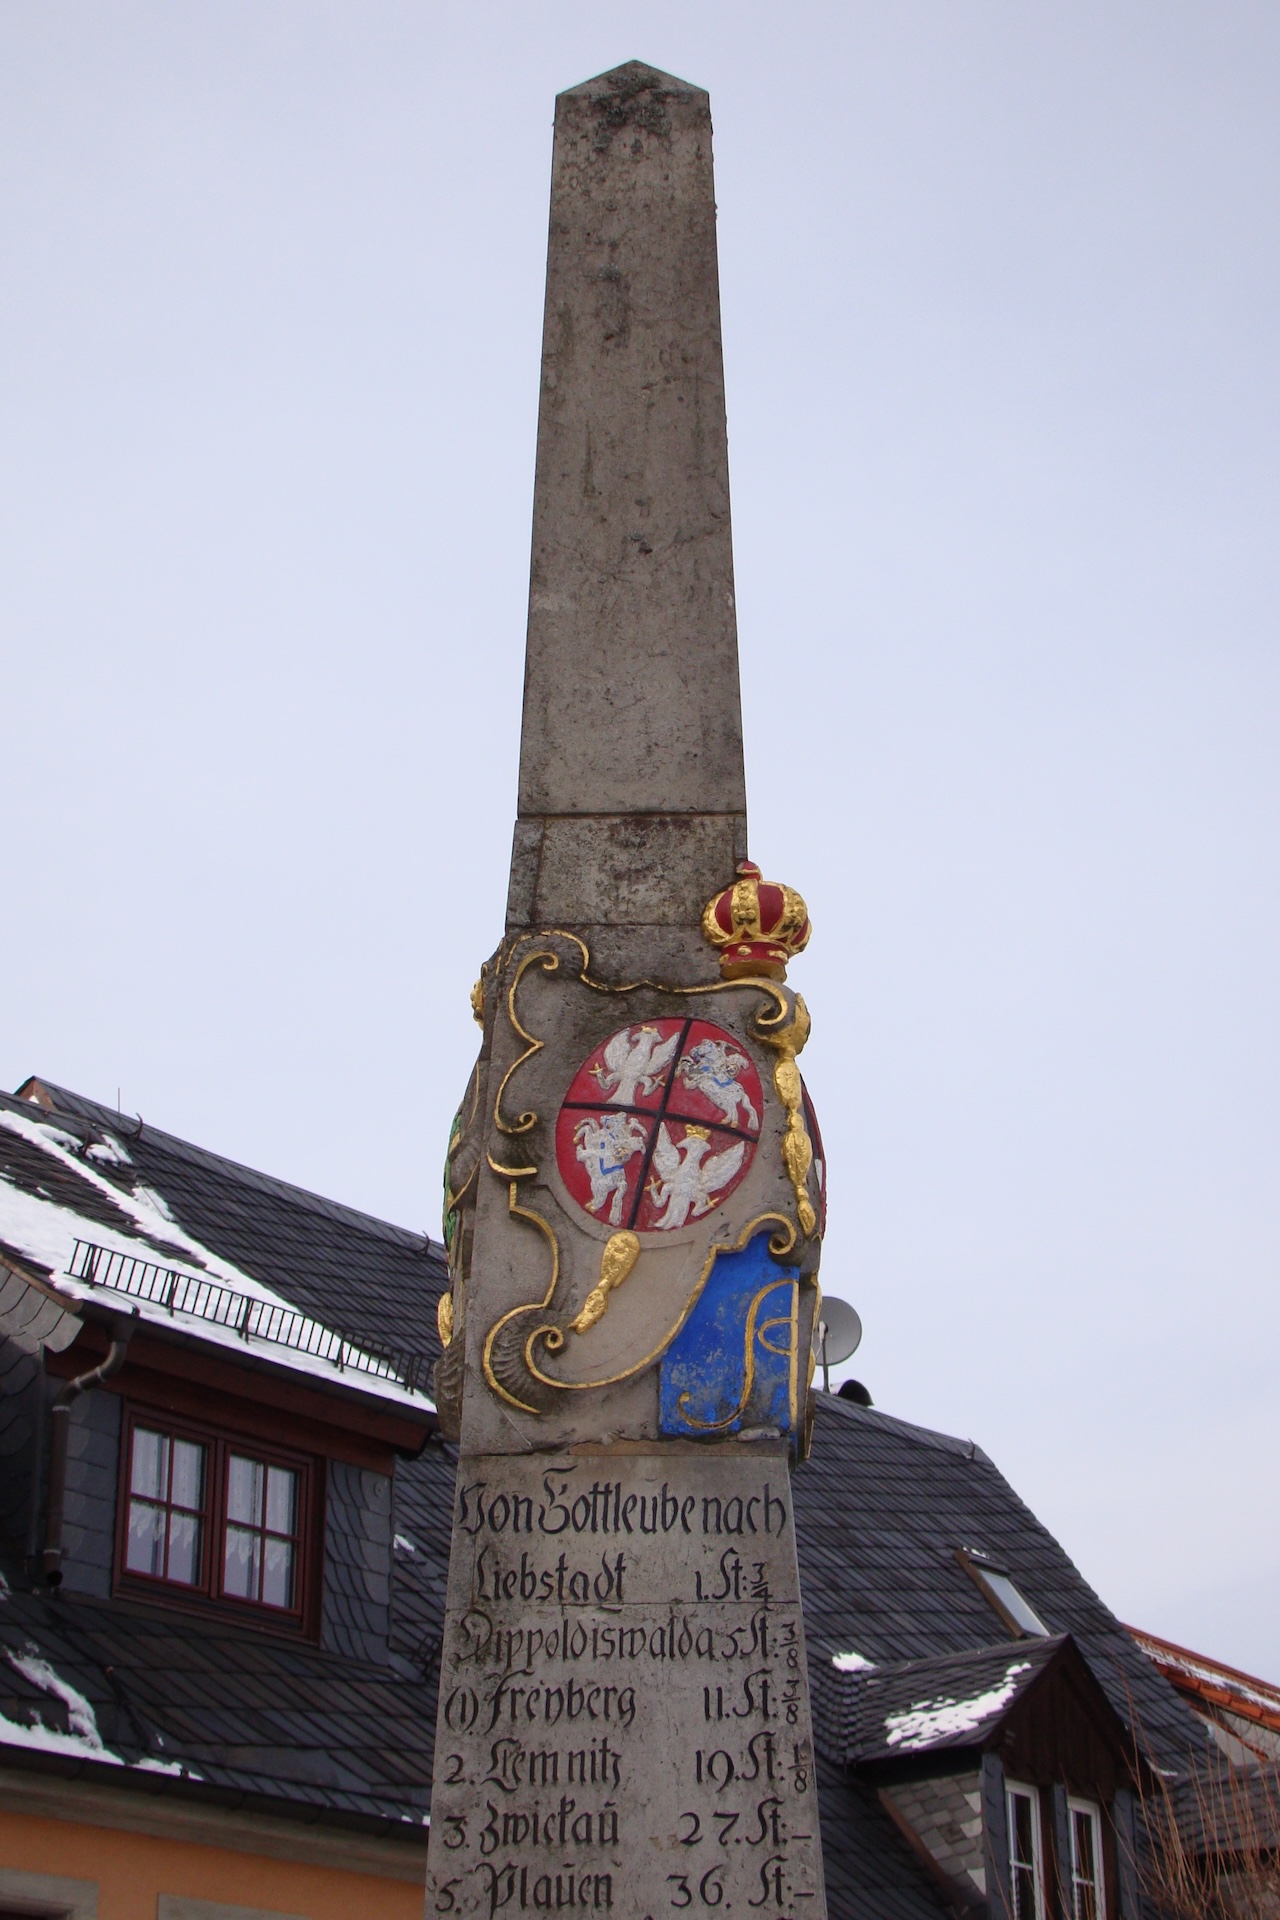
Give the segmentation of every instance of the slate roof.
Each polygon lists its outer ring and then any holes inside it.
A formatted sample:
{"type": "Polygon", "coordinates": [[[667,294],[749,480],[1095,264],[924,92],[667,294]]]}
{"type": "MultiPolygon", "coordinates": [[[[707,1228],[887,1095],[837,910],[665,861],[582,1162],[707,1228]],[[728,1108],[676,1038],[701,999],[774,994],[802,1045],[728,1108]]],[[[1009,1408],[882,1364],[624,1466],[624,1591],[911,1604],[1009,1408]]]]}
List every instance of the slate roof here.
{"type": "Polygon", "coordinates": [[[834,1654],[855,1652],[878,1667],[992,1649],[1007,1638],[1007,1629],[954,1557],[960,1547],[984,1552],[1000,1562],[1054,1635],[1070,1634],[1125,1727],[1135,1727],[1160,1764],[1178,1768],[1204,1749],[1203,1728],[978,1445],[925,1429],[832,1395],[819,1395],[812,1459],[794,1477],[794,1495],[804,1608],[815,1694],[829,1692],[834,1654]]]}
{"type": "Polygon", "coordinates": [[[428,1664],[438,1655],[442,1631],[452,1519],[455,1449],[437,1438],[418,1460],[398,1463],[395,1491],[395,1530],[401,1544],[396,1550],[397,1584],[393,1633],[406,1653],[413,1656],[428,1664]]]}
{"type": "MultiPolygon", "coordinates": [[[[1035,1671],[1069,1633],[1124,1723],[1135,1725],[1162,1764],[1178,1767],[1203,1746],[1204,1730],[980,1448],[830,1395],[819,1395],[812,1459],[794,1477],[795,1508],[812,1676],[829,1909],[838,1920],[934,1920],[946,1910],[940,1893],[850,1762],[873,1750],[859,1701],[875,1702],[881,1728],[887,1713],[951,1691],[966,1701],[1006,1685],[1013,1665],[1035,1671]],[[962,1546],[997,1558],[1053,1632],[1054,1640],[1007,1642],[1007,1629],[954,1557],[962,1546]],[[875,1674],[846,1676],[831,1665],[835,1654],[861,1654],[875,1674]]],[[[0,1606],[0,1712],[19,1728],[35,1719],[69,1739],[80,1765],[176,1792],[243,1796],[263,1806],[408,1831],[420,1824],[428,1798],[455,1453],[437,1439],[395,1471],[390,1666],[374,1666],[220,1623],[75,1595],[39,1596],[17,1580],[0,1606]]],[[[434,1306],[446,1275],[441,1250],[430,1241],[221,1158],[146,1125],[126,1139],[135,1175],[161,1194],[183,1226],[219,1255],[343,1332],[403,1342],[407,1325],[434,1352],[434,1306]]],[[[120,1129],[112,1110],[45,1084],[54,1108],[91,1133],[120,1129]]],[[[67,1752],[49,1751],[46,1764],[67,1765],[67,1752]]]]}
{"type": "Polygon", "coordinates": [[[367,1666],[303,1643],[163,1610],[13,1588],[0,1601],[0,1715],[0,1748],[9,1764],[65,1767],[69,1760],[90,1774],[155,1791],[166,1789],[314,1818],[317,1809],[364,1829],[420,1828],[429,1804],[431,1725],[424,1717],[427,1689],[407,1682],[405,1669],[367,1666]]]}
{"type": "MultiPolygon", "coordinates": [[[[1280,1852],[1280,1766],[1264,1765],[1253,1767],[1236,1767],[1179,1781],[1173,1788],[1163,1812],[1173,1817],[1188,1849],[1199,1855],[1269,1854],[1273,1860],[1280,1852]]],[[[1255,1911],[1269,1915],[1274,1909],[1274,1892],[1268,1901],[1259,1901],[1255,1911]]]]}
{"type": "MultiPolygon", "coordinates": [[[[453,1467],[430,1441],[434,1459],[396,1475],[389,1665],[364,1664],[308,1643],[205,1617],[69,1592],[38,1591],[12,1556],[0,1584],[0,1748],[9,1764],[77,1769],[120,1784],[254,1804],[265,1810],[417,1834],[427,1810],[453,1467]]],[[[0,1127],[0,1181],[171,1257],[166,1217],[210,1252],[352,1339],[370,1338],[438,1355],[434,1308],[446,1276],[442,1248],[428,1239],[230,1161],[49,1083],[35,1082],[41,1102],[0,1094],[2,1107],[24,1120],[49,1121],[77,1141],[91,1177],[10,1127],[0,1127]],[[144,1190],[161,1201],[153,1235],[127,1210],[128,1199],[144,1190]],[[112,1141],[125,1145],[127,1162],[113,1158],[112,1141]]],[[[40,1268],[26,1246],[9,1249],[24,1271],[40,1268]]],[[[4,1186],[0,1184],[0,1242],[4,1241],[4,1186]]]]}
{"type": "Polygon", "coordinates": [[[841,1711],[837,1735],[847,1767],[896,1755],[983,1745],[1068,1642],[1067,1635],[1047,1639],[1021,1640],[978,1650],[903,1663],[888,1668],[836,1675],[835,1690],[841,1711]]]}
{"type": "Polygon", "coordinates": [[[22,1097],[0,1095],[0,1251],[29,1272],[51,1275],[62,1292],[83,1298],[98,1272],[102,1277],[92,1293],[95,1311],[140,1307],[144,1318],[174,1334],[247,1349],[348,1391],[370,1393],[430,1412],[427,1383],[438,1352],[434,1310],[446,1276],[442,1249],[429,1240],[229,1161],[48,1083],[29,1081],[22,1097]],[[180,1274],[176,1313],[167,1312],[173,1273],[180,1274]],[[86,1270],[87,1247],[101,1245],[104,1257],[86,1270]],[[248,1323],[249,1339],[242,1344],[237,1330],[248,1323]]]}
{"type": "MultiPolygon", "coordinates": [[[[404,1344],[407,1324],[434,1343],[435,1305],[446,1278],[443,1249],[427,1236],[391,1224],[205,1150],[141,1121],[124,1119],[112,1109],[46,1081],[26,1082],[47,1094],[57,1114],[86,1122],[89,1128],[122,1138],[137,1176],[164,1196],[180,1223],[206,1245],[327,1324],[351,1336],[368,1335],[393,1344],[404,1344]]],[[[31,1114],[32,1101],[0,1095],[3,1104],[31,1114]]]]}
{"type": "Polygon", "coordinates": [[[953,1911],[876,1798],[873,1787],[847,1776],[820,1755],[817,1776],[827,1908],[833,1920],[955,1920],[953,1911]]]}
{"type": "Polygon", "coordinates": [[[1280,1733],[1280,1687],[1132,1626],[1128,1630],[1145,1655],[1192,1701],[1202,1702],[1206,1708],[1222,1708],[1269,1731],[1280,1733]]]}

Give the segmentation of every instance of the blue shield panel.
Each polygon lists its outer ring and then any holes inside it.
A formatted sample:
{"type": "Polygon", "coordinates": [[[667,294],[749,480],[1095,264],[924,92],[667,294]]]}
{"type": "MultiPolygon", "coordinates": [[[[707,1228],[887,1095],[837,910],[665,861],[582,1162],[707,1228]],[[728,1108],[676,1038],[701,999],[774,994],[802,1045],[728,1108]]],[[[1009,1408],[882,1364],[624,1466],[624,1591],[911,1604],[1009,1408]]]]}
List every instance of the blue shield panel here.
{"type": "Polygon", "coordinates": [[[799,1275],[797,1268],[780,1266],[768,1251],[769,1232],[755,1236],[743,1250],[720,1254],[689,1317],[665,1353],[660,1367],[660,1419],[664,1435],[715,1439],[751,1429],[771,1429],[794,1440],[801,1415],[801,1397],[808,1383],[801,1375],[798,1335],[799,1275]]]}

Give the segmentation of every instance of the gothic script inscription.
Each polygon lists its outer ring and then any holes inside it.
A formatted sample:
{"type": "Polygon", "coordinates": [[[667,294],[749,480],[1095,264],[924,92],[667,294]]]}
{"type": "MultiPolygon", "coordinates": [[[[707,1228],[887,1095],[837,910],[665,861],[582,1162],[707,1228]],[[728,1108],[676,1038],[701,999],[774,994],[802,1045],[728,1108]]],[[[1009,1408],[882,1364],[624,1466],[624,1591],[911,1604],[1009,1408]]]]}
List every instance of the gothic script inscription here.
{"type": "Polygon", "coordinates": [[[824,1909],[810,1723],[789,1482],[785,1457],[763,1452],[748,1457],[584,1454],[463,1459],[458,1472],[430,1837],[426,1914],[493,1920],[570,1910],[633,1920],[705,1920],[714,1913],[743,1920],[822,1920],[824,1909]]]}

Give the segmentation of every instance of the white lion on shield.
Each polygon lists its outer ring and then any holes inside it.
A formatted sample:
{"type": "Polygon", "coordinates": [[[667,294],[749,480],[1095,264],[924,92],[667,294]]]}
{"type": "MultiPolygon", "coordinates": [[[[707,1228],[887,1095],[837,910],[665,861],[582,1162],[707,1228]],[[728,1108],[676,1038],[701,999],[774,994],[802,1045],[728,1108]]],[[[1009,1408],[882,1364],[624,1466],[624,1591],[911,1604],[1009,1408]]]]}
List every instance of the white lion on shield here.
{"type": "Polygon", "coordinates": [[[647,1137],[642,1124],[629,1114],[614,1112],[585,1118],[575,1127],[574,1138],[577,1157],[586,1170],[591,1187],[590,1211],[598,1216],[608,1205],[607,1222],[620,1228],[627,1183],[627,1162],[646,1147],[647,1137]]]}
{"type": "Polygon", "coordinates": [[[759,1128],[760,1120],[739,1077],[749,1063],[745,1055],[724,1041],[704,1036],[681,1059],[677,1072],[679,1080],[688,1088],[699,1093],[717,1108],[726,1123],[737,1124],[739,1109],[744,1110],[746,1126],[753,1129],[759,1128]]]}

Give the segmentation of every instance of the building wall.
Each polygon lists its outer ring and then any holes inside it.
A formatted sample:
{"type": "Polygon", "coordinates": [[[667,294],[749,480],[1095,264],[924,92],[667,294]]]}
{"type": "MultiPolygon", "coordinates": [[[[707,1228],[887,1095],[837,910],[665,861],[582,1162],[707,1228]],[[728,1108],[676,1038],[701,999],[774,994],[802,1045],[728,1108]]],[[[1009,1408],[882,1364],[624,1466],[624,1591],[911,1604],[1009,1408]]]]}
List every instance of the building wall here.
{"type": "Polygon", "coordinates": [[[949,1878],[970,1894],[986,1896],[986,1877],[984,1861],[981,1783],[978,1773],[912,1781],[887,1788],[885,1796],[949,1878]]]}
{"type": "Polygon", "coordinates": [[[90,1391],[71,1403],[64,1517],[63,1585],[68,1589],[108,1599],[111,1595],[123,1403],[115,1393],[90,1391]]]}
{"type": "Polygon", "coordinates": [[[421,1920],[423,1904],[422,1880],[347,1871],[332,1865],[268,1857],[209,1845],[0,1810],[0,1904],[7,1905],[21,1886],[15,1875],[54,1876],[96,1888],[96,1920],[242,1920],[421,1920]]]}
{"type": "Polygon", "coordinates": [[[387,1662],[390,1621],[392,1554],[392,1482],[389,1476],[333,1460],[328,1471],[325,1523],[325,1569],[321,1642],[327,1648],[351,1658],[383,1665],[387,1662]]]}
{"type": "Polygon", "coordinates": [[[42,1368],[39,1359],[17,1340],[6,1336],[0,1337],[0,1537],[19,1552],[25,1552],[31,1519],[31,1500],[37,1448],[37,1434],[43,1406],[42,1368]]]}
{"type": "MultiPolygon", "coordinates": [[[[321,1644],[347,1657],[384,1665],[388,1660],[392,1559],[392,1484],[390,1476],[332,1460],[327,1475],[321,1644]]],[[[63,1585],[70,1591],[111,1598],[122,1430],[122,1400],[115,1392],[89,1392],[74,1402],[71,1409],[64,1525],[63,1585]]]]}

